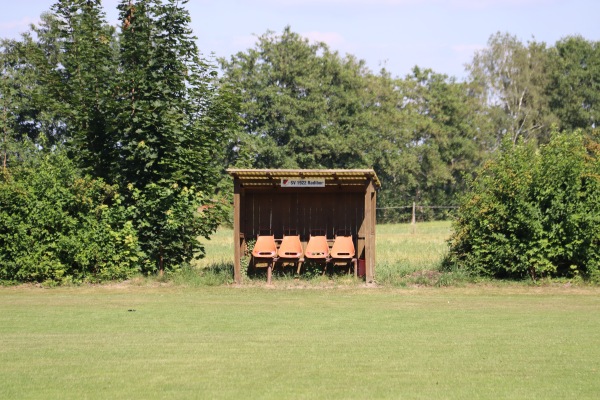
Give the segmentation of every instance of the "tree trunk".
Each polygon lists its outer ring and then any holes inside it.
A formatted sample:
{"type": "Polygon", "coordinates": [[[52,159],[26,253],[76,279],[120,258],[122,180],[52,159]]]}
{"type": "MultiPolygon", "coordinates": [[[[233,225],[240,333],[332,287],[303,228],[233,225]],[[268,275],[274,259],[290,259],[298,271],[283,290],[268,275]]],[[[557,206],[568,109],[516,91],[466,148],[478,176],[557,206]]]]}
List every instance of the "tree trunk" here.
{"type": "Polygon", "coordinates": [[[159,275],[161,278],[164,274],[164,260],[163,251],[161,248],[159,258],[159,275]]]}

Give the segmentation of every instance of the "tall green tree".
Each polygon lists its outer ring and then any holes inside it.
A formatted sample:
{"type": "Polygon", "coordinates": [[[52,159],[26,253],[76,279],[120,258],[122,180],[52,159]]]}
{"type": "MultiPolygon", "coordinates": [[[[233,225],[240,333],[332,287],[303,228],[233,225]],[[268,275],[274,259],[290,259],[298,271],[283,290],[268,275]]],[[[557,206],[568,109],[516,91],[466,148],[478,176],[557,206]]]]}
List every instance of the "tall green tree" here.
{"type": "Polygon", "coordinates": [[[66,128],[66,135],[72,156],[83,169],[95,176],[114,181],[117,158],[112,117],[113,97],[117,67],[115,47],[115,29],[106,23],[104,11],[100,0],[60,0],[52,8],[56,21],[56,26],[53,31],[58,36],[55,40],[60,47],[60,58],[52,68],[58,79],[48,84],[54,98],[59,101],[66,128]]]}
{"type": "Polygon", "coordinates": [[[215,194],[215,187],[221,176],[222,151],[234,117],[234,96],[225,90],[218,91],[213,82],[216,76],[214,68],[201,60],[189,26],[190,18],[184,7],[186,2],[153,0],[123,1],[120,6],[122,26],[117,39],[115,29],[107,26],[100,0],[59,0],[33,29],[33,34],[25,35],[21,41],[3,42],[1,61],[4,74],[0,91],[4,158],[9,159],[11,142],[30,138],[36,146],[20,146],[35,151],[53,152],[64,144],[71,159],[92,179],[99,179],[117,185],[127,212],[121,216],[130,220],[146,258],[141,270],[145,272],[174,268],[203,253],[197,237],[210,235],[224,216],[223,203],[215,194]]]}
{"type": "Polygon", "coordinates": [[[219,153],[224,146],[230,117],[226,94],[219,95],[213,81],[216,73],[212,67],[200,59],[194,36],[189,28],[190,16],[184,7],[186,1],[139,0],[135,2],[123,1],[119,6],[122,29],[119,40],[120,44],[116,127],[120,157],[120,182],[127,191],[129,201],[135,208],[134,219],[139,232],[141,245],[152,263],[146,267],[148,271],[174,268],[203,251],[197,236],[209,237],[220,221],[220,202],[214,202],[214,189],[220,177],[219,153]]]}
{"type": "Polygon", "coordinates": [[[21,109],[18,129],[27,134],[20,136],[29,138],[41,148],[47,150],[58,144],[62,144],[67,141],[65,108],[68,104],[64,99],[65,88],[62,74],[65,51],[61,37],[58,19],[54,13],[48,12],[41,15],[41,20],[39,24],[31,26],[31,31],[23,34],[22,39],[16,45],[22,66],[22,77],[26,77],[25,81],[21,83],[20,90],[27,99],[27,106],[21,109]]]}
{"type": "Polygon", "coordinates": [[[600,121],[600,43],[589,41],[579,36],[572,36],[559,40],[552,49],[550,54],[551,66],[549,73],[550,79],[548,86],[548,95],[550,99],[550,106],[560,121],[561,126],[565,129],[582,129],[586,131],[597,128],[600,121]]]}
{"type": "Polygon", "coordinates": [[[405,119],[411,132],[411,140],[408,147],[418,162],[414,185],[409,192],[414,200],[423,203],[442,205],[453,204],[457,193],[465,189],[464,177],[472,173],[485,157],[485,151],[490,147],[490,136],[486,130],[487,119],[473,92],[473,84],[459,82],[443,74],[437,74],[431,70],[415,67],[410,75],[405,78],[398,86],[405,104],[401,111],[407,115],[405,119]]]}
{"type": "Polygon", "coordinates": [[[498,145],[506,135],[514,144],[521,138],[528,140],[543,142],[547,141],[551,126],[554,121],[549,110],[548,99],[545,93],[548,82],[548,51],[545,44],[532,41],[526,45],[510,34],[498,32],[490,37],[487,48],[476,53],[471,64],[467,66],[472,81],[482,87],[482,101],[489,109],[489,114],[495,125],[494,130],[498,145]]]}
{"type": "Polygon", "coordinates": [[[22,106],[22,102],[19,101],[19,85],[15,81],[20,75],[16,61],[12,56],[10,48],[14,45],[14,42],[8,41],[2,41],[0,44],[0,70],[1,74],[0,83],[0,143],[2,170],[6,172],[9,156],[14,152],[13,145],[15,138],[16,119],[17,107],[22,106]]]}
{"type": "MultiPolygon", "coordinates": [[[[24,33],[20,40],[0,40],[0,126],[2,146],[2,164],[4,169],[13,161],[19,160],[19,144],[30,140],[41,148],[45,149],[61,141],[64,137],[64,130],[62,121],[52,105],[52,100],[45,96],[44,68],[38,68],[39,61],[43,59],[42,52],[42,46],[39,42],[35,41],[30,33],[24,33]]],[[[42,24],[51,23],[53,19],[46,13],[42,18],[42,24]]]]}
{"type": "Polygon", "coordinates": [[[360,92],[366,89],[365,77],[368,72],[364,63],[350,56],[342,57],[332,51],[323,43],[311,43],[287,26],[280,36],[271,31],[259,37],[256,47],[232,56],[229,60],[220,60],[224,75],[224,80],[238,89],[242,96],[241,115],[244,121],[243,132],[232,144],[231,162],[248,166],[276,168],[324,168],[365,166],[369,161],[365,158],[368,138],[367,120],[360,92]]]}
{"type": "Polygon", "coordinates": [[[112,49],[115,45],[114,30],[105,23],[100,1],[72,0],[62,0],[53,5],[52,12],[42,14],[40,23],[31,27],[31,32],[24,33],[20,40],[4,40],[0,49],[3,68],[2,98],[6,100],[4,109],[7,122],[17,141],[31,140],[41,148],[49,149],[56,144],[69,143],[72,155],[82,167],[96,175],[108,177],[109,152],[101,147],[111,142],[104,137],[110,130],[105,120],[111,115],[107,106],[116,69],[116,65],[112,49]]]}
{"type": "Polygon", "coordinates": [[[478,129],[478,122],[485,119],[478,98],[472,94],[473,87],[432,71],[415,68],[414,73],[404,79],[395,79],[385,69],[375,75],[360,61],[349,55],[342,57],[322,43],[311,43],[286,27],[280,35],[270,32],[258,38],[256,47],[232,56],[230,60],[221,60],[225,81],[238,88],[243,100],[241,114],[244,121],[243,131],[231,145],[230,162],[239,165],[269,168],[342,168],[374,167],[383,183],[379,205],[405,205],[412,201],[439,204],[451,202],[455,193],[463,187],[463,174],[472,170],[482,159],[482,153],[489,141],[485,130],[478,129]]]}
{"type": "Polygon", "coordinates": [[[409,204],[414,198],[419,179],[419,160],[413,145],[413,118],[415,114],[410,109],[410,103],[405,96],[407,92],[404,80],[395,78],[383,68],[377,75],[368,76],[366,105],[369,109],[369,133],[371,137],[367,145],[366,151],[373,166],[382,182],[382,189],[378,195],[378,206],[395,206],[409,204]]]}

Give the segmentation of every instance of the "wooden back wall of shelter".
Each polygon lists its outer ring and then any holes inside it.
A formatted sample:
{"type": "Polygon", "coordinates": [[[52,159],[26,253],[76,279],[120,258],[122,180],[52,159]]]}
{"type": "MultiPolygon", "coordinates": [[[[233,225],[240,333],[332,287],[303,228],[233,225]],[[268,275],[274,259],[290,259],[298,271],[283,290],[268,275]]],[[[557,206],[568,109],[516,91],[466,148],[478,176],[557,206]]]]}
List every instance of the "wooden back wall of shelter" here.
{"type": "Polygon", "coordinates": [[[323,230],[329,239],[333,239],[338,232],[342,231],[351,232],[357,249],[358,258],[364,257],[364,242],[365,232],[362,232],[364,217],[364,191],[355,192],[325,188],[321,189],[315,188],[305,189],[278,188],[274,191],[246,190],[242,198],[242,217],[240,229],[247,240],[256,239],[257,234],[271,232],[277,238],[282,238],[284,233],[294,230],[299,234],[305,248],[310,234],[316,230],[323,230]]]}

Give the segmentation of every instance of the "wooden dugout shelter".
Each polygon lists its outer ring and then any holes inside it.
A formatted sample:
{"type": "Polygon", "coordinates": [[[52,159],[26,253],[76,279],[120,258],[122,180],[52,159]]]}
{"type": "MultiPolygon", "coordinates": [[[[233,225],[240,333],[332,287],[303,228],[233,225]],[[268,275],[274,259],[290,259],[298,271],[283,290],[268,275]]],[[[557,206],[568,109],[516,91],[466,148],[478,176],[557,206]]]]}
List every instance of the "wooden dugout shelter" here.
{"type": "Polygon", "coordinates": [[[227,172],[234,178],[234,278],[237,283],[241,283],[241,257],[245,254],[248,242],[256,240],[261,231],[268,230],[277,238],[282,238],[287,229],[294,229],[299,235],[304,251],[313,230],[325,231],[327,238],[333,240],[339,231],[349,232],[354,242],[360,266],[364,262],[365,282],[372,282],[375,274],[375,252],[376,192],[381,185],[376,173],[371,169],[344,170],[340,169],[314,170],[286,169],[228,169],[227,172]]]}

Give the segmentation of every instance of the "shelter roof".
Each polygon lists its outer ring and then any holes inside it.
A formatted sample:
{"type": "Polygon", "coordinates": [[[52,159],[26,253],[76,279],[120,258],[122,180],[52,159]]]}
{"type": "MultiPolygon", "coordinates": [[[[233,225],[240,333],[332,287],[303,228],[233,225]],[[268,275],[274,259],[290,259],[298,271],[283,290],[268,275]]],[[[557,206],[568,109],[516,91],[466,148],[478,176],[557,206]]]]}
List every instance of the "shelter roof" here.
{"type": "Polygon", "coordinates": [[[380,188],[381,184],[374,170],[370,169],[227,169],[228,174],[239,180],[242,185],[247,186],[265,186],[280,185],[281,179],[325,179],[325,185],[357,186],[364,185],[371,179],[376,188],[380,188]]]}

